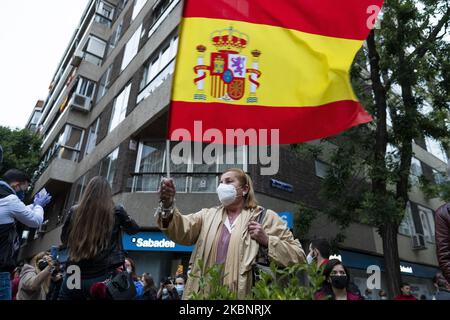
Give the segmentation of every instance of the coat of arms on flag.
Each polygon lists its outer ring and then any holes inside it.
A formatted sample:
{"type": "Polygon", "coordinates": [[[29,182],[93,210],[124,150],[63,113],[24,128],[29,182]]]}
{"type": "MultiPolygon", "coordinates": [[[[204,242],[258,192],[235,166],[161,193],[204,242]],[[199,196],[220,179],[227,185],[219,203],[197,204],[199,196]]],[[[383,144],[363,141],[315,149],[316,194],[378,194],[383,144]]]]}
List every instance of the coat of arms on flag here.
{"type": "Polygon", "coordinates": [[[261,54],[260,50],[255,49],[251,52],[252,56],[251,59],[242,53],[242,49],[245,49],[249,43],[249,36],[230,27],[231,28],[215,31],[211,35],[211,45],[216,48],[210,55],[210,64],[205,66],[205,54],[207,51],[207,46],[201,44],[196,47],[198,53],[197,64],[194,68],[197,78],[193,79],[197,87],[197,91],[194,95],[194,100],[206,100],[205,86],[204,83],[207,77],[206,71],[209,71],[210,91],[209,93],[211,97],[226,102],[241,101],[249,90],[247,103],[256,103],[258,100],[256,94],[260,84],[257,80],[262,74],[259,69],[259,58],[261,54]],[[247,89],[247,83],[246,79],[247,75],[249,82],[249,88],[247,89]],[[251,64],[252,68],[246,68],[251,64]]]}

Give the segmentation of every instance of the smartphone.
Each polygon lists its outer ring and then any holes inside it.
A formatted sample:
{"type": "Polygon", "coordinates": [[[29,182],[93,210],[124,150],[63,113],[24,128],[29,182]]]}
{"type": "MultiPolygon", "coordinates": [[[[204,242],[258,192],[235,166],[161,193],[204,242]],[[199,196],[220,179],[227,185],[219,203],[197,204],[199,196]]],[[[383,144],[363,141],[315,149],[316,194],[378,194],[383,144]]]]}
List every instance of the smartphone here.
{"type": "Polygon", "coordinates": [[[58,246],[53,245],[51,248],[51,254],[53,261],[57,261],[59,248],[58,247],[58,246]]]}

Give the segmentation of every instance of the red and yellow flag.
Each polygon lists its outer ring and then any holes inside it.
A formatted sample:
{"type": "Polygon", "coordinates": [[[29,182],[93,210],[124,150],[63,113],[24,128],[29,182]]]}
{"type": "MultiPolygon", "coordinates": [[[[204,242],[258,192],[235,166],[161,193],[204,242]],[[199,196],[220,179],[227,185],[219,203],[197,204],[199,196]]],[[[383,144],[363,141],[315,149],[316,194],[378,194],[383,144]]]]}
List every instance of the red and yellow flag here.
{"type": "Polygon", "coordinates": [[[193,141],[203,141],[203,137],[194,134],[194,121],[202,121],[202,130],[217,129],[225,135],[227,129],[279,129],[279,143],[284,144],[303,142],[336,134],[355,125],[369,122],[373,119],[362,107],[355,96],[350,82],[349,71],[355,56],[369,33],[383,0],[213,0],[186,0],[183,16],[170,113],[169,138],[176,129],[185,129],[190,132],[193,141]]]}

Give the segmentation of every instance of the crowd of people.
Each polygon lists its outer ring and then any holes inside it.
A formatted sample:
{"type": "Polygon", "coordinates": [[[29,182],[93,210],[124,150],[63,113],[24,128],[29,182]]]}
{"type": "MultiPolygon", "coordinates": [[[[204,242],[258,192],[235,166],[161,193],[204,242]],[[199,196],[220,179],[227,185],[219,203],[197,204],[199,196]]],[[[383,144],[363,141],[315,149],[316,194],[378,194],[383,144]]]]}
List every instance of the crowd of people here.
{"type": "MultiPolygon", "coordinates": [[[[29,177],[17,170],[8,170],[0,181],[0,300],[81,300],[102,299],[169,300],[187,299],[200,289],[200,277],[179,273],[172,277],[165,277],[157,287],[154,280],[148,272],[137,276],[135,263],[122,248],[121,237],[123,232],[131,235],[139,232],[140,227],[127,213],[123,206],[114,204],[110,184],[103,177],[95,177],[88,184],[78,204],[69,210],[62,228],[58,257],[52,252],[41,252],[17,266],[17,257],[20,241],[16,226],[17,221],[33,229],[42,224],[44,208],[52,200],[49,194],[37,193],[31,205],[27,206],[23,203],[23,196],[29,185],[29,177]],[[79,285],[73,285],[70,273],[65,271],[73,266],[80,270],[79,285]]],[[[311,240],[307,256],[301,244],[275,212],[259,205],[256,199],[251,178],[241,169],[229,169],[221,175],[217,193],[221,205],[203,209],[196,213],[187,215],[182,214],[175,204],[176,189],[172,179],[163,179],[161,183],[157,223],[160,229],[177,243],[184,245],[195,245],[188,268],[192,274],[200,274],[214,265],[222,264],[224,268],[222,284],[235,293],[238,298],[246,298],[251,292],[254,284],[256,265],[274,262],[281,268],[300,263],[317,264],[325,279],[321,288],[313,295],[316,300],[387,300],[387,294],[379,289],[377,299],[369,288],[362,294],[352,280],[348,268],[338,259],[330,259],[331,247],[326,239],[311,240]],[[197,262],[204,261],[203,269],[197,262]]],[[[436,291],[434,300],[450,300],[450,286],[443,274],[437,274],[434,280],[436,291]]],[[[401,288],[402,293],[394,300],[417,300],[411,293],[411,286],[405,282],[401,288]]],[[[206,283],[201,288],[208,292],[210,283],[206,283]]]]}

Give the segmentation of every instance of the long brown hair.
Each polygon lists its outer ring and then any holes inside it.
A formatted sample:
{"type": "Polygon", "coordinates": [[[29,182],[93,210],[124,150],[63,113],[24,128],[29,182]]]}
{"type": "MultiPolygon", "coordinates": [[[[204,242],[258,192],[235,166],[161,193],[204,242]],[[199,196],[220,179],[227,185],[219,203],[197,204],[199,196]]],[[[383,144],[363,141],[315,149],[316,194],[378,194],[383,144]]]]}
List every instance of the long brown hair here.
{"type": "Polygon", "coordinates": [[[88,184],[79,205],[75,210],[68,241],[70,256],[71,261],[76,262],[86,259],[92,258],[108,247],[111,237],[112,230],[114,223],[114,206],[111,188],[107,180],[102,177],[94,177],[88,184]]]}
{"type": "Polygon", "coordinates": [[[144,286],[144,290],[147,290],[155,288],[155,285],[153,277],[148,274],[149,273],[144,273],[142,277],[143,282],[144,286]]]}
{"type": "MultiPolygon", "coordinates": [[[[41,252],[37,254],[30,260],[30,264],[35,270],[36,274],[38,274],[43,271],[39,269],[38,264],[40,260],[47,256],[51,256],[49,252],[41,252]]],[[[41,288],[43,288],[46,295],[49,291],[51,279],[51,278],[49,275],[41,284],[41,288]]]]}
{"type": "Polygon", "coordinates": [[[241,186],[249,185],[248,186],[249,189],[248,192],[244,197],[245,201],[244,202],[244,209],[248,210],[249,209],[253,209],[257,208],[258,204],[255,194],[254,189],[253,182],[250,176],[241,169],[237,168],[230,168],[223,172],[222,174],[224,174],[228,172],[234,172],[241,186]]]}

